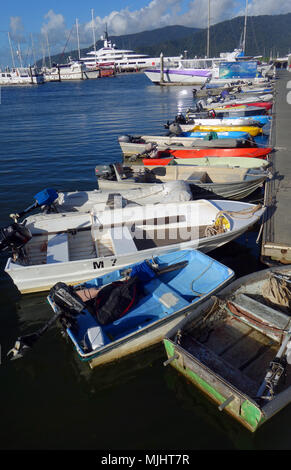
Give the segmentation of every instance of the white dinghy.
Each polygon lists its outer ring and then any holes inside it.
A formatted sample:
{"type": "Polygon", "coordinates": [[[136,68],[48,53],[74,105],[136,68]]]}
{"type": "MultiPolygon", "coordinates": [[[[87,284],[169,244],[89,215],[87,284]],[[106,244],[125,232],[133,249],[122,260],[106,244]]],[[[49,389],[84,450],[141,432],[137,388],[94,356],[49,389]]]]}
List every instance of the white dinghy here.
{"type": "Polygon", "coordinates": [[[95,170],[99,187],[104,190],[109,189],[116,191],[126,188],[130,189],[136,187],[145,188],[148,186],[157,186],[167,182],[182,181],[188,184],[191,191],[193,199],[206,199],[215,197],[219,197],[225,199],[240,200],[250,195],[257,189],[261,187],[270,174],[265,170],[260,168],[256,169],[242,168],[213,167],[209,166],[192,167],[189,165],[147,165],[146,167],[137,165],[125,167],[118,163],[109,165],[106,170],[105,166],[97,166],[95,170]]]}
{"type": "Polygon", "coordinates": [[[87,212],[91,211],[93,207],[97,210],[103,210],[123,207],[131,205],[141,205],[174,202],[180,202],[192,200],[192,193],[188,183],[178,180],[176,181],[170,181],[159,185],[155,184],[142,187],[138,187],[130,189],[120,189],[115,191],[115,188],[109,189],[98,189],[90,191],[58,192],[58,197],[54,204],[56,211],[64,213],[72,211],[87,212]]]}
{"type": "Polygon", "coordinates": [[[73,212],[69,214],[57,214],[48,218],[46,214],[27,217],[23,224],[15,224],[6,229],[2,229],[2,241],[0,246],[2,250],[6,247],[12,248],[12,256],[8,259],[5,270],[21,293],[49,290],[56,282],[60,281],[70,284],[80,283],[99,275],[103,275],[121,267],[164,253],[185,249],[194,248],[206,253],[238,237],[259,220],[264,211],[261,206],[233,201],[199,200],[185,202],[138,206],[131,206],[114,210],[98,211],[93,210],[89,213],[73,212]],[[20,243],[16,235],[19,231],[25,233],[20,243]]]}

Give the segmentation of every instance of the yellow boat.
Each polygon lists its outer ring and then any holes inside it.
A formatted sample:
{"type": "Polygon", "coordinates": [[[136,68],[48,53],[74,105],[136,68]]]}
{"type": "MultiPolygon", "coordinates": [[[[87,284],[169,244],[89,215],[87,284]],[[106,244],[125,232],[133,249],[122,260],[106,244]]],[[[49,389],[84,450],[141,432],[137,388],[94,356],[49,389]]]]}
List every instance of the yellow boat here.
{"type": "Polygon", "coordinates": [[[254,126],[222,126],[200,125],[196,125],[198,126],[194,126],[191,132],[199,131],[204,132],[212,132],[210,131],[219,132],[230,132],[234,131],[243,132],[247,133],[252,136],[256,136],[260,134],[262,134],[262,130],[260,127],[254,126]]]}

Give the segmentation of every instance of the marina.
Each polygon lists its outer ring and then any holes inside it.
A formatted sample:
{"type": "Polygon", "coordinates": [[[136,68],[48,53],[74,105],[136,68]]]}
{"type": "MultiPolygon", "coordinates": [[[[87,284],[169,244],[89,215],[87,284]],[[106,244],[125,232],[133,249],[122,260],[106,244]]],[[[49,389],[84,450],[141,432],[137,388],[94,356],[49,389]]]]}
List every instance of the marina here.
{"type": "MultiPolygon", "coordinates": [[[[289,314],[263,303],[259,310],[255,298],[239,306],[251,315],[260,312],[268,328],[281,330],[279,335],[267,334],[250,324],[234,327],[230,335],[241,338],[250,337],[249,345],[241,354],[254,375],[259,363],[260,374],[255,377],[243,372],[230,354],[228,360],[216,358],[220,397],[211,401],[192,385],[182,377],[188,367],[189,349],[182,364],[181,345],[173,349],[178,333],[189,319],[194,319],[212,305],[214,295],[224,299],[241,286],[241,275],[255,281],[255,296],[261,293],[260,281],[271,258],[278,266],[271,269],[290,278],[289,259],[288,177],[288,120],[291,114],[286,97],[289,72],[279,72],[267,99],[222,101],[199,110],[191,88],[152,85],[144,73],[116,74],[114,80],[66,80],[61,87],[52,80],[43,87],[4,87],[1,99],[2,143],[1,156],[3,176],[0,187],[1,226],[6,227],[14,221],[14,229],[25,229],[27,238],[15,247],[6,230],[1,231],[1,295],[3,306],[0,333],[2,360],[0,371],[4,385],[0,395],[7,405],[3,413],[5,432],[1,438],[5,449],[102,449],[106,448],[127,449],[249,449],[290,448],[287,424],[290,420],[289,363],[289,314]],[[172,270],[143,283],[144,297],[129,311],[103,328],[101,321],[94,318],[87,304],[69,318],[59,311],[57,283],[91,289],[124,279],[124,270],[136,270],[145,260],[172,270]],[[287,358],[284,371],[288,379],[277,395],[276,382],[267,406],[254,403],[254,395],[266,375],[270,361],[279,354],[287,358]],[[56,188],[56,197],[68,203],[67,209],[54,212],[47,201],[36,202],[31,208],[38,211],[24,219],[19,214],[42,188],[56,188]],[[181,129],[186,135],[162,136],[164,124],[177,115],[178,102],[188,121],[194,120],[193,129],[181,129]],[[51,322],[54,312],[62,320],[76,318],[78,323],[62,325],[69,342],[65,342],[59,326],[52,325],[34,346],[25,344],[25,338],[51,322]],[[212,119],[208,112],[214,109],[218,119],[248,118],[246,125],[211,126],[211,122],[195,124],[195,119],[212,119]],[[145,142],[126,142],[137,146],[125,153],[120,136],[134,136],[145,142]],[[271,132],[263,133],[264,124],[249,119],[270,116],[271,132]],[[212,166],[197,160],[228,157],[224,165],[212,166]],[[249,400],[243,418],[236,419],[246,394],[249,400]],[[154,156],[144,152],[148,143],[159,144],[154,156]],[[253,364],[250,359],[263,349],[266,359],[253,364]],[[108,420],[108,408],[115,418],[114,431],[108,420]],[[13,442],[8,436],[18,419],[13,442]],[[103,101],[103,107],[92,106],[92,99],[103,101]],[[171,420],[173,428],[164,430],[165,419],[171,420]],[[26,402],[25,409],[19,402],[19,390],[26,402]],[[245,166],[238,167],[236,158],[245,159],[245,166]],[[283,258],[273,251],[279,244],[283,258]],[[179,425],[183,421],[186,431],[181,435],[179,425]],[[178,371],[163,365],[168,360],[178,371]],[[188,158],[176,152],[193,152],[188,158]],[[188,237],[181,239],[181,230],[186,230],[188,237]],[[251,165],[251,159],[260,160],[261,164],[251,165]],[[12,248],[12,255],[7,262],[7,250],[12,248]],[[234,368],[240,369],[231,383],[234,368]],[[243,185],[238,193],[233,184],[243,185]],[[81,426],[86,418],[86,435],[81,426]],[[205,191],[201,197],[193,188],[205,191]],[[130,177],[124,173],[127,166],[131,172],[130,177]],[[136,162],[125,158],[136,155],[136,162]],[[249,431],[257,431],[255,440],[249,431]],[[181,260],[187,264],[175,267],[181,260]],[[98,418],[98,431],[93,421],[98,418]],[[168,236],[175,229],[175,237],[168,236]],[[113,206],[110,201],[118,196],[113,206]]],[[[219,333],[217,345],[208,356],[220,355],[219,333]]],[[[67,291],[68,296],[79,291],[78,287],[67,291]]],[[[196,343],[210,332],[203,330],[196,343]]],[[[221,327],[227,329],[231,320],[227,319],[221,327]]],[[[195,374],[201,378],[201,372],[196,367],[195,374]]]]}

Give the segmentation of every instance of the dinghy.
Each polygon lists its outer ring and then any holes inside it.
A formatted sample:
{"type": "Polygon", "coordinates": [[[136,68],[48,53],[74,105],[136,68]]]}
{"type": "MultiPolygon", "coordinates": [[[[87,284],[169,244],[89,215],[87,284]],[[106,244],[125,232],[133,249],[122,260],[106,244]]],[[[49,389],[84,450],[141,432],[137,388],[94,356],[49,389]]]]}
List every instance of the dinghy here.
{"type": "Polygon", "coordinates": [[[157,159],[153,158],[143,159],[143,163],[145,166],[166,165],[187,165],[195,167],[213,167],[236,168],[249,168],[247,169],[258,168],[265,169],[272,164],[265,160],[259,158],[237,157],[213,157],[209,157],[199,158],[171,158],[157,159]]]}
{"type": "Polygon", "coordinates": [[[252,97],[250,96],[233,96],[229,95],[224,99],[220,96],[218,100],[214,98],[210,98],[206,100],[201,100],[200,102],[203,107],[207,109],[218,106],[245,105],[252,105],[256,106],[256,103],[268,103],[272,102],[273,96],[270,92],[269,94],[264,94],[259,97],[257,96],[252,97]]]}
{"type": "Polygon", "coordinates": [[[203,110],[203,108],[189,109],[187,110],[186,115],[188,119],[207,118],[211,117],[220,118],[226,117],[231,118],[238,116],[241,117],[249,117],[253,115],[265,115],[267,112],[264,107],[254,106],[246,106],[244,107],[235,107],[220,109],[216,109],[212,108],[208,110],[203,110]]]}
{"type": "Polygon", "coordinates": [[[268,111],[272,109],[273,103],[271,102],[257,102],[253,103],[245,103],[244,105],[238,104],[240,103],[234,104],[228,104],[224,106],[223,105],[220,107],[214,108],[215,110],[218,109],[224,109],[235,108],[244,109],[247,107],[260,107],[268,111]]]}
{"type": "MultiPolygon", "coordinates": [[[[188,201],[192,199],[192,194],[188,184],[183,181],[171,181],[158,185],[148,185],[142,188],[122,189],[116,192],[109,189],[102,190],[96,189],[91,191],[55,192],[55,197],[44,206],[42,206],[42,212],[46,213],[48,218],[52,214],[56,213],[81,212],[90,212],[93,207],[97,210],[103,210],[117,208],[132,205],[141,205],[171,202],[177,202],[188,201]]],[[[16,221],[28,212],[28,208],[18,214],[9,214],[16,221]]],[[[29,207],[33,209],[37,206],[33,205],[29,207]]]]}
{"type": "Polygon", "coordinates": [[[163,136],[147,135],[137,136],[123,135],[118,138],[119,145],[124,156],[127,157],[137,155],[150,150],[155,143],[161,150],[170,147],[180,147],[200,149],[222,148],[227,149],[251,147],[256,147],[256,144],[249,135],[247,139],[237,139],[227,138],[221,139],[205,140],[202,138],[198,138],[170,136],[163,136]]]}
{"type": "Polygon", "coordinates": [[[168,359],[165,364],[169,363],[218,405],[218,409],[227,413],[248,429],[253,432],[291,402],[291,319],[290,315],[291,301],[291,265],[283,267],[274,267],[245,276],[235,281],[194,310],[165,336],[164,343],[168,359]]]}
{"type": "Polygon", "coordinates": [[[110,188],[115,191],[125,188],[131,189],[135,187],[145,188],[148,185],[157,185],[171,181],[182,181],[188,184],[192,192],[193,199],[219,197],[226,199],[240,200],[246,197],[263,185],[264,181],[268,178],[268,173],[262,169],[230,168],[208,167],[192,167],[188,165],[146,166],[133,165],[130,167],[124,167],[120,164],[112,164],[107,167],[108,171],[104,171],[104,166],[101,167],[103,174],[99,171],[98,165],[95,170],[99,188],[106,190],[110,188]]]}
{"type": "Polygon", "coordinates": [[[185,133],[191,137],[198,132],[204,133],[215,132],[220,136],[221,134],[226,135],[229,137],[233,136],[235,138],[242,138],[246,137],[238,134],[239,133],[248,134],[252,136],[256,136],[263,133],[262,128],[257,126],[227,126],[226,125],[222,126],[209,124],[210,125],[195,125],[191,129],[186,129],[181,126],[181,130],[184,136],[185,133]]]}
{"type": "Polygon", "coordinates": [[[60,281],[70,284],[76,284],[95,277],[97,273],[101,275],[153,256],[184,249],[195,248],[206,253],[238,237],[259,220],[264,211],[264,207],[235,201],[211,200],[199,200],[185,202],[126,207],[112,210],[96,211],[92,209],[91,213],[72,212],[68,214],[53,214],[48,218],[46,214],[31,215],[25,219],[23,223],[14,224],[1,229],[0,250],[10,249],[12,253],[7,262],[5,270],[21,293],[35,292],[49,290],[56,282],[60,281]]]}
{"type": "Polygon", "coordinates": [[[158,164],[160,165],[167,164],[174,159],[183,159],[181,160],[196,158],[206,158],[210,157],[225,158],[225,157],[232,158],[238,157],[245,158],[266,159],[268,155],[272,150],[272,147],[260,148],[250,148],[216,149],[197,149],[175,146],[170,147],[163,150],[159,150],[161,146],[157,146],[157,152],[153,152],[153,154],[145,152],[138,155],[136,157],[143,158],[143,163],[147,165],[152,161],[154,165],[158,164]]]}
{"type": "MultiPolygon", "coordinates": [[[[183,132],[177,137],[199,138],[206,139],[206,141],[208,137],[212,138],[210,139],[211,141],[214,137],[211,136],[211,133],[215,133],[215,139],[249,139],[249,133],[236,130],[232,129],[232,130],[219,131],[214,129],[212,129],[208,125],[208,129],[204,130],[197,130],[197,128],[192,131],[188,132],[183,132]]],[[[261,130],[257,131],[255,128],[255,135],[261,134],[261,130]]]]}
{"type": "MultiPolygon", "coordinates": [[[[235,129],[242,127],[260,127],[263,125],[268,123],[270,119],[270,116],[258,116],[259,120],[247,117],[229,118],[222,118],[218,119],[214,118],[204,119],[196,119],[189,122],[186,121],[186,118],[181,115],[176,117],[174,121],[181,125],[182,132],[187,132],[192,130],[196,126],[218,126],[224,130],[225,127],[230,127],[235,129]]],[[[169,129],[171,123],[168,121],[164,128],[169,129]]],[[[248,130],[243,130],[246,132],[248,130]]]]}
{"type": "Polygon", "coordinates": [[[10,352],[13,359],[19,358],[59,319],[66,336],[72,343],[80,360],[88,363],[91,368],[117,360],[162,341],[163,336],[193,309],[210,296],[230,282],[234,275],[233,271],[206,255],[195,250],[186,250],[162,255],[137,264],[133,264],[96,278],[74,288],[70,288],[64,283],[57,284],[51,289],[48,300],[55,314],[46,325],[35,333],[18,338],[14,348],[10,352]]]}
{"type": "MultiPolygon", "coordinates": [[[[192,128],[187,126],[201,125],[218,125],[222,126],[226,125],[233,126],[253,126],[253,125],[262,127],[263,126],[270,123],[272,116],[268,115],[237,116],[229,117],[224,117],[216,118],[214,117],[206,119],[207,118],[196,118],[194,119],[186,117],[180,114],[176,116],[174,121],[180,124],[184,132],[192,128]]],[[[168,129],[170,124],[169,120],[164,127],[168,129]]]]}

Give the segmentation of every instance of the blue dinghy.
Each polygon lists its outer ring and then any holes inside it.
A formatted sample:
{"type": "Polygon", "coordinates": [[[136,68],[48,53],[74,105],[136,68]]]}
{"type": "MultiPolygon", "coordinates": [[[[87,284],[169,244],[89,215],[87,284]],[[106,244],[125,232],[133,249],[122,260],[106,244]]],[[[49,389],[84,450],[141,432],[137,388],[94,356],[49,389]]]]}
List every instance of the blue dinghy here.
{"type": "MultiPolygon", "coordinates": [[[[184,250],[163,255],[151,260],[147,260],[107,274],[70,289],[74,289],[73,293],[92,297],[92,289],[97,291],[115,281],[132,279],[137,277],[142,289],[137,301],[129,311],[120,318],[110,323],[101,325],[92,309],[92,298],[90,307],[85,307],[80,313],[75,316],[71,326],[64,329],[73,343],[81,360],[88,361],[92,368],[105,363],[111,362],[161,341],[164,334],[199,304],[228,283],[234,276],[234,272],[230,269],[206,255],[196,250],[184,250]]],[[[56,300],[51,291],[48,300],[56,314],[62,310],[56,300]]],[[[94,306],[99,305],[96,299],[94,306]]]]}
{"type": "MultiPolygon", "coordinates": [[[[245,132],[235,131],[226,131],[224,132],[216,132],[217,136],[219,139],[223,139],[227,138],[227,139],[231,138],[236,139],[249,139],[249,134],[245,132]]],[[[194,132],[184,132],[178,137],[204,138],[208,136],[209,136],[210,132],[196,131],[194,132]]]]}
{"type": "MultiPolygon", "coordinates": [[[[268,115],[264,115],[260,116],[258,115],[254,115],[250,117],[252,118],[251,119],[257,123],[261,126],[263,126],[269,123],[272,119],[272,117],[268,115]]],[[[250,118],[249,116],[234,116],[230,119],[238,119],[249,120],[250,118]]]]}

